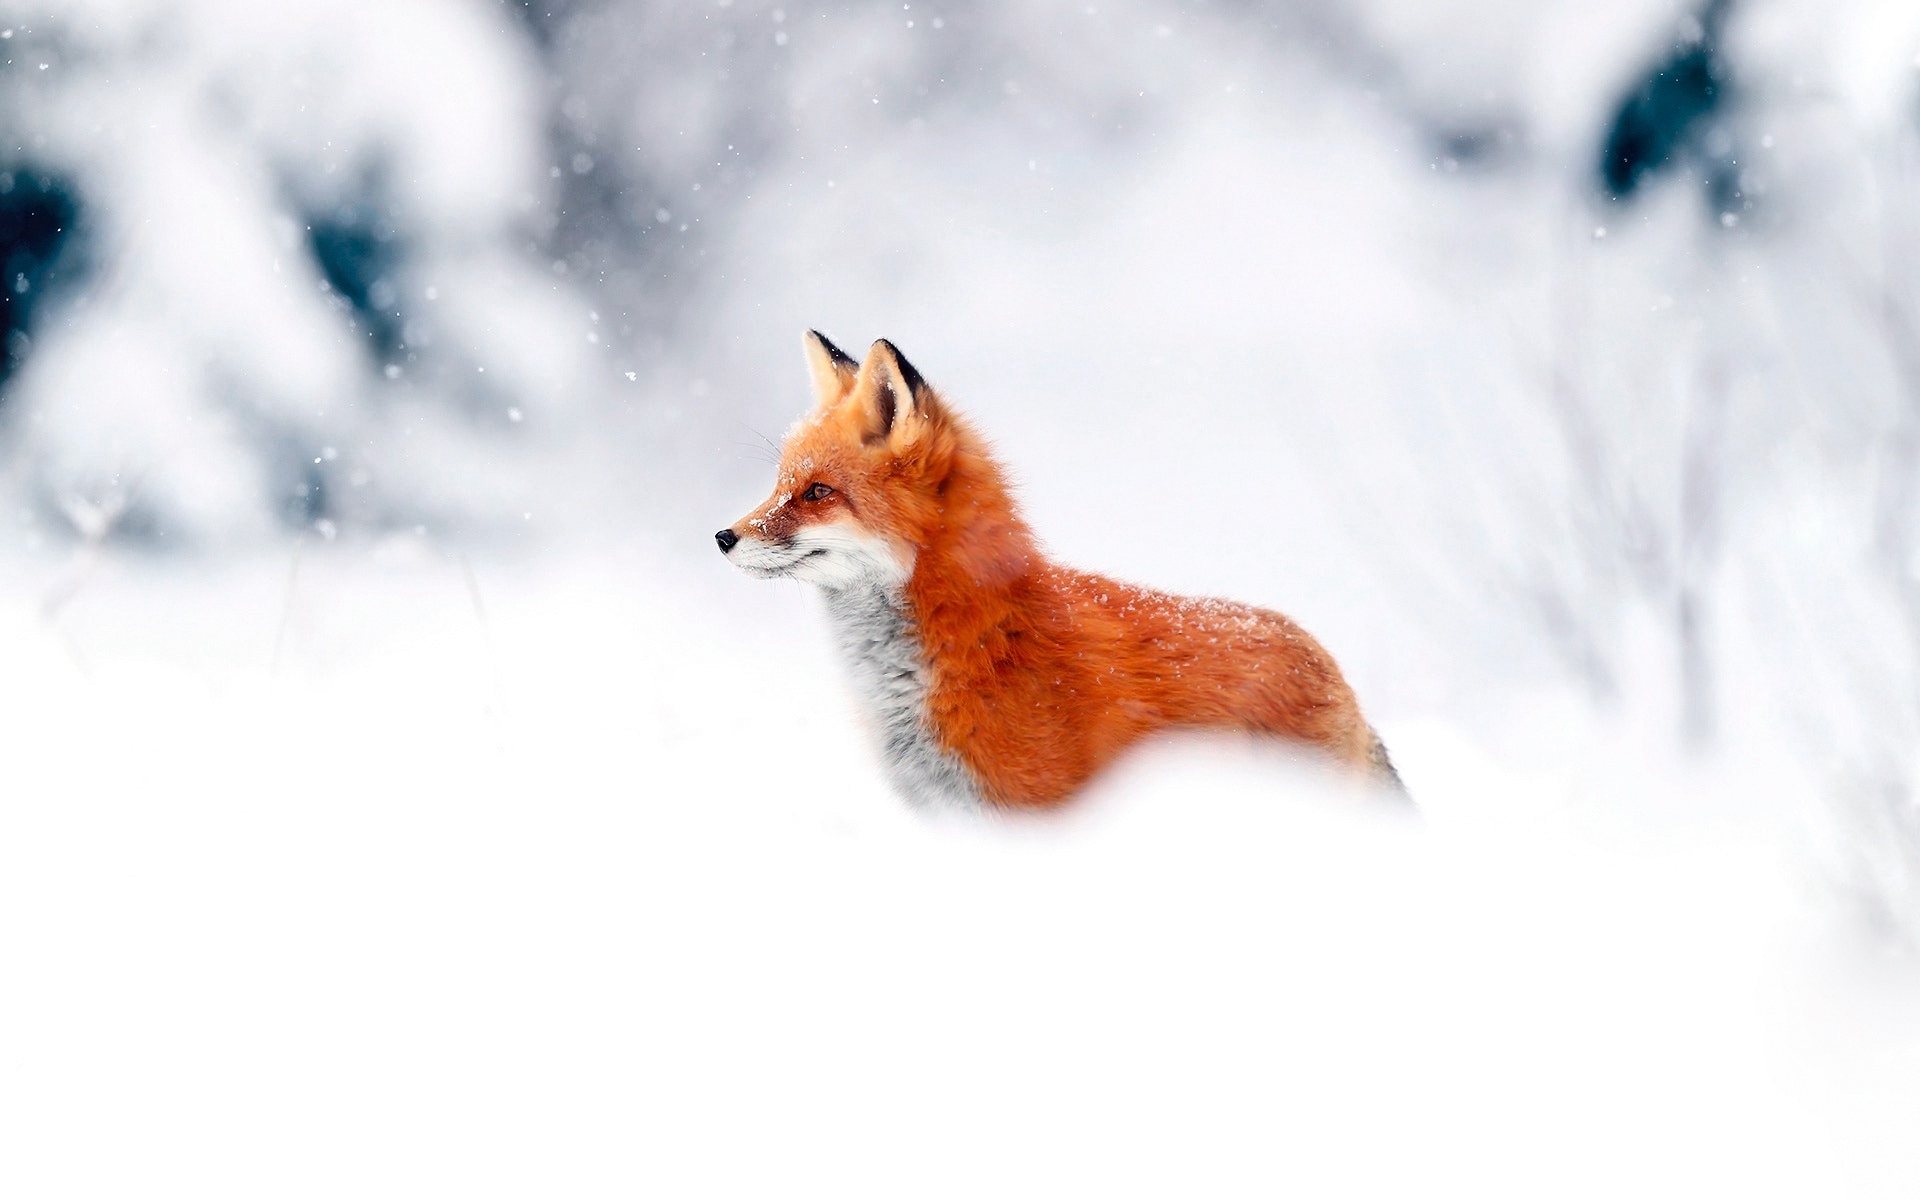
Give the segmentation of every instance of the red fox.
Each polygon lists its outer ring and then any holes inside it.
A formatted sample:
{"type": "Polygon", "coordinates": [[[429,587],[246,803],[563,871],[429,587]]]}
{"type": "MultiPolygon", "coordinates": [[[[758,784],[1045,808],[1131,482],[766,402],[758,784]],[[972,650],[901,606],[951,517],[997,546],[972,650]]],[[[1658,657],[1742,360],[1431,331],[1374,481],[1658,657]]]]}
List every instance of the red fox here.
{"type": "Polygon", "coordinates": [[[914,803],[1036,808],[1060,805],[1131,744],[1156,731],[1183,727],[1251,731],[1313,746],[1354,772],[1401,792],[1399,777],[1331,656],[1295,623],[1278,613],[1225,601],[1176,597],[1057,565],[1042,555],[985,443],[888,341],[877,341],[859,364],[818,332],[804,339],[818,402],[786,438],[772,496],[744,520],[715,534],[720,550],[749,575],[803,580],[820,587],[894,786],[914,803]]]}

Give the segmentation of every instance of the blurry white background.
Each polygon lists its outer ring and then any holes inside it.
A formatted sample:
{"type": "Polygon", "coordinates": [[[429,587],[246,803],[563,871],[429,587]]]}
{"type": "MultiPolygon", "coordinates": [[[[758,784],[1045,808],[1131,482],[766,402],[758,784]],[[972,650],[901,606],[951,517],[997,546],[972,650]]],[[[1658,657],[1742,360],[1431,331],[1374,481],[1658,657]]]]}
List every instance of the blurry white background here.
{"type": "Polygon", "coordinates": [[[1335,0],[1017,4],[415,0],[0,0],[0,1189],[9,1195],[1159,1194],[1912,1196],[1920,1181],[1920,391],[1920,9],[1894,0],[1335,0]],[[1049,548],[1065,560],[1179,591],[1229,595],[1292,613],[1339,656],[1423,809],[1398,822],[1243,748],[1175,744],[1141,755],[1063,819],[959,824],[915,817],[879,781],[808,593],[731,572],[709,537],[761,498],[772,441],[808,403],[798,337],[813,326],[855,351],[885,335],[995,439],[1049,548]]]}

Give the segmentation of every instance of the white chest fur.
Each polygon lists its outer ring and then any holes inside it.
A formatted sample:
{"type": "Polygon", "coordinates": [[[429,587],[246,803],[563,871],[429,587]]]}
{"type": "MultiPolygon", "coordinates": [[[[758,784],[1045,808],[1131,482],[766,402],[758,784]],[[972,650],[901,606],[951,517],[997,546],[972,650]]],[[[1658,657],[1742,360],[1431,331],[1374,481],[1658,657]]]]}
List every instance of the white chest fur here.
{"type": "Polygon", "coordinates": [[[913,804],[943,807],[979,808],[982,799],[970,770],[934,740],[927,714],[928,669],[906,605],[898,589],[876,582],[865,581],[845,588],[823,589],[833,630],[874,733],[889,780],[913,804]]]}

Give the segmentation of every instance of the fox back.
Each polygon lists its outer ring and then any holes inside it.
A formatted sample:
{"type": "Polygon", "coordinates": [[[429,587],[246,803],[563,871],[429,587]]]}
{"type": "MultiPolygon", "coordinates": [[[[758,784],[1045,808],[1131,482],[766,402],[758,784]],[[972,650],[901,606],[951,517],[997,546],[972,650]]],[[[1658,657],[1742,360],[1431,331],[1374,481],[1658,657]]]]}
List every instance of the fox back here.
{"type": "Polygon", "coordinates": [[[743,520],[715,535],[721,549],[742,570],[761,577],[798,579],[818,585],[894,786],[913,802],[1041,808],[1063,802],[1134,742],[1157,731],[1178,728],[1237,730],[1272,735],[1315,748],[1354,770],[1398,789],[1398,777],[1330,655],[1297,625],[1279,613],[1231,602],[1171,596],[1048,562],[1018,512],[1002,473],[983,441],[884,339],[859,364],[816,332],[805,343],[816,394],[815,408],[787,435],[772,496],[743,520]]]}

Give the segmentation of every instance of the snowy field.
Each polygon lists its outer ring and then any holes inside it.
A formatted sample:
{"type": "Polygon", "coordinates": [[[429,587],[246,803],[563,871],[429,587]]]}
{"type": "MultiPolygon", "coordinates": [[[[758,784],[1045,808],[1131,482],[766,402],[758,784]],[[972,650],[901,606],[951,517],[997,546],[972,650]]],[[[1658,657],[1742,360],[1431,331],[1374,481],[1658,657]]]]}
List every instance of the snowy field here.
{"type": "Polygon", "coordinates": [[[1920,19],[1907,3],[1333,0],[1263,8],[1132,0],[1077,5],[486,3],[481,0],[0,0],[0,557],[0,1196],[35,1197],[789,1195],[1916,1196],[1920,1173],[1920,157],[1920,19]],[[1147,584],[1286,610],[1335,652],[1419,804],[1387,812],[1296,760],[1234,742],[1167,741],[1129,759],[1064,816],[964,819],[915,814],[884,788],[810,594],[732,571],[711,536],[763,498],[771,443],[808,403],[798,338],[816,326],[853,351],[887,336],[995,442],[1041,540],[1063,560],[1147,584]],[[1666,158],[1611,184],[1602,150],[1671,84],[1685,125],[1666,158]]]}
{"type": "MultiPolygon", "coordinates": [[[[1171,746],[1132,762],[1069,818],[962,823],[914,818],[884,790],[857,733],[809,596],[727,575],[720,559],[614,554],[477,563],[404,539],[181,571],[116,560],[96,567],[52,622],[18,600],[5,611],[9,800],[0,819],[0,1056],[9,1195],[1266,1194],[1906,1196],[1920,1181],[1912,1150],[1920,1056],[1911,971],[1850,936],[1777,827],[1713,807],[1680,777],[1636,778],[1621,744],[1567,733],[1534,755],[1477,741],[1440,716],[1385,723],[1422,815],[1377,810],[1292,765],[1223,746],[1171,746]],[[720,575],[699,604],[659,582],[720,575]]],[[[19,590],[67,593],[59,574],[19,590]]]]}

